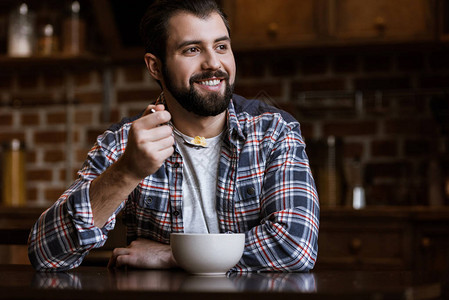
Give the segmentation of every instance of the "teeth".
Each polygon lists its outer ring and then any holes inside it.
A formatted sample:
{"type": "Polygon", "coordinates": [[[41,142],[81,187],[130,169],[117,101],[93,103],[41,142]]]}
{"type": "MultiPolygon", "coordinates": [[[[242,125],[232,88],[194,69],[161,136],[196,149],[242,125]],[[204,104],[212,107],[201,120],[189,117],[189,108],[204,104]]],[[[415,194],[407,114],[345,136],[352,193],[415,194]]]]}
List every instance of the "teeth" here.
{"type": "Polygon", "coordinates": [[[219,84],[220,82],[221,81],[217,79],[215,80],[209,80],[200,82],[200,84],[206,85],[209,86],[214,86],[219,84]]]}

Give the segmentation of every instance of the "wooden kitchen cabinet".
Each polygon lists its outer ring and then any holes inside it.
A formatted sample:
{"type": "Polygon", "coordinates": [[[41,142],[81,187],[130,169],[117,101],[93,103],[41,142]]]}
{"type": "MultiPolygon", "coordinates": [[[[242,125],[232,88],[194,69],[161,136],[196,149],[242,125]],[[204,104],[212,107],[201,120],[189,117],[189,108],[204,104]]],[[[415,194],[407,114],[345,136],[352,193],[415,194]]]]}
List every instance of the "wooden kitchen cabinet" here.
{"type": "Polygon", "coordinates": [[[416,222],[416,234],[414,237],[414,247],[416,250],[416,254],[420,259],[416,261],[416,268],[425,271],[431,271],[444,272],[449,270],[449,228],[447,218],[431,215],[421,214],[416,222]]]}
{"type": "Polygon", "coordinates": [[[330,210],[323,209],[320,220],[321,219],[319,238],[319,250],[317,267],[321,268],[342,269],[377,269],[375,270],[403,269],[411,264],[412,253],[408,249],[411,244],[411,226],[405,221],[406,215],[400,212],[395,214],[363,211],[358,211],[350,209],[338,208],[330,210]]]}
{"type": "Polygon", "coordinates": [[[437,209],[426,207],[404,207],[372,208],[361,210],[342,208],[322,209],[320,220],[319,247],[316,269],[344,269],[373,270],[396,270],[400,269],[434,271],[441,272],[449,269],[449,208],[445,207],[437,209]]]}
{"type": "Polygon", "coordinates": [[[323,0],[284,0],[280,1],[266,0],[224,0],[222,4],[223,9],[229,17],[231,29],[231,37],[234,45],[238,48],[252,48],[257,50],[258,47],[267,48],[272,48],[297,45],[304,42],[309,42],[317,39],[320,35],[324,25],[319,23],[324,19],[321,17],[323,0]]]}
{"type": "Polygon", "coordinates": [[[414,40],[431,39],[435,37],[435,26],[436,22],[435,5],[435,1],[429,0],[366,0],[362,1],[358,0],[328,0],[329,20],[329,27],[330,35],[338,39],[364,39],[399,40],[414,40]]]}
{"type": "Polygon", "coordinates": [[[447,6],[447,0],[350,0],[281,0],[277,1],[267,0],[222,0],[221,5],[229,17],[233,47],[238,50],[257,50],[261,49],[297,47],[302,48],[313,47],[354,45],[370,43],[379,44],[379,43],[428,42],[437,40],[438,31],[444,31],[446,25],[444,9],[440,8],[447,6]]]}

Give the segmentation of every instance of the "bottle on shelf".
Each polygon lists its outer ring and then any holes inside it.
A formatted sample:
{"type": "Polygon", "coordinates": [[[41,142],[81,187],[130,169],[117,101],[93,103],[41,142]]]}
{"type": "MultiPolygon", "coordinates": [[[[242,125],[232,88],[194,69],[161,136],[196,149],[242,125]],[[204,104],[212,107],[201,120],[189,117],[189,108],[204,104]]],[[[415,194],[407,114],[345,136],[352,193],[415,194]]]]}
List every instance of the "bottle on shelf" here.
{"type": "Polygon", "coordinates": [[[49,8],[46,1],[43,6],[37,13],[38,17],[37,25],[38,31],[37,54],[41,56],[50,56],[55,54],[59,52],[59,36],[60,30],[59,13],[54,9],[49,8]]]}
{"type": "Polygon", "coordinates": [[[3,148],[2,163],[2,201],[4,206],[22,206],[26,204],[25,191],[25,151],[23,142],[17,139],[14,139],[3,148]]]}
{"type": "Polygon", "coordinates": [[[64,55],[74,56],[82,54],[85,50],[86,30],[86,25],[83,19],[80,14],[81,9],[79,1],[72,1],[70,6],[69,13],[63,22],[62,39],[62,48],[64,55]]]}
{"type": "Polygon", "coordinates": [[[21,3],[18,7],[13,10],[9,15],[8,44],[8,55],[16,57],[28,57],[34,54],[35,50],[35,14],[29,10],[29,6],[25,3],[21,3]]]}

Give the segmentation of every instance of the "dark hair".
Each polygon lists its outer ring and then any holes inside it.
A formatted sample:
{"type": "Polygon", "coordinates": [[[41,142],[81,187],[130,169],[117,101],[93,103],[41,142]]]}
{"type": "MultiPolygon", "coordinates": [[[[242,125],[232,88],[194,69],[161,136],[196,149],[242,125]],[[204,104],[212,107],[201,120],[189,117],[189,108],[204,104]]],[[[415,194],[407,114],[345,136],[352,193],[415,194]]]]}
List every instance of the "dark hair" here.
{"type": "Polygon", "coordinates": [[[151,53],[163,61],[165,63],[167,38],[168,38],[167,29],[168,23],[171,17],[177,13],[182,12],[187,12],[204,19],[214,12],[218,13],[221,17],[227,29],[229,36],[230,32],[229,23],[225,14],[223,13],[214,0],[156,0],[148,9],[142,19],[140,26],[140,32],[146,53],[151,53]]]}

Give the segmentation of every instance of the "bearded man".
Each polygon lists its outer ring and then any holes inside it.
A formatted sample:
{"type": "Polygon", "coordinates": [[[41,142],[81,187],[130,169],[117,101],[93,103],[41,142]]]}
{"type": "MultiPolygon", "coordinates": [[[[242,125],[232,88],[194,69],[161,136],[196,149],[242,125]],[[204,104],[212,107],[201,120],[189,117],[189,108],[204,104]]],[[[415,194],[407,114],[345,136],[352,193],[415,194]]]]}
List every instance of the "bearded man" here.
{"type": "Polygon", "coordinates": [[[103,246],[109,231],[114,229],[117,214],[122,210],[127,227],[128,247],[115,249],[109,263],[109,267],[168,268],[177,267],[169,244],[171,232],[200,233],[245,233],[246,238],[243,256],[231,271],[307,271],[314,267],[318,252],[319,202],[298,122],[289,114],[256,100],[248,100],[233,93],[236,71],[228,22],[216,3],[210,0],[161,0],[151,5],[141,24],[141,33],[146,47],[145,62],[150,75],[159,83],[162,91],[158,99],[147,107],[142,114],[112,126],[98,138],[79,173],[79,177],[50,209],[44,212],[31,231],[29,249],[30,262],[38,270],[67,270],[78,266],[91,249],[103,246]]]}

